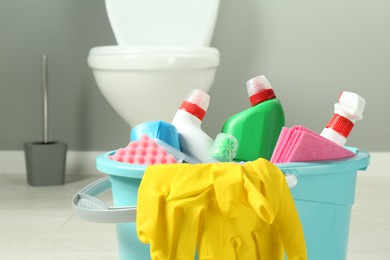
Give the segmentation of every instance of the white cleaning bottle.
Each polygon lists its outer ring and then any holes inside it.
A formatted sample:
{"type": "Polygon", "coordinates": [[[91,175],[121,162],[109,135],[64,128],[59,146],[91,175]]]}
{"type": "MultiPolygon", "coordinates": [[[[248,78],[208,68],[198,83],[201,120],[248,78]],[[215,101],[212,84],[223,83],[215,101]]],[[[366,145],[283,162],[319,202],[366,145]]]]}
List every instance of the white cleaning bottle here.
{"type": "Polygon", "coordinates": [[[321,137],[322,136],[342,146],[344,146],[351,131],[356,121],[363,119],[363,112],[365,105],[365,99],[358,95],[358,94],[346,91],[343,91],[339,98],[339,102],[334,105],[334,115],[326,126],[321,133],[321,137]]]}
{"type": "Polygon", "coordinates": [[[185,99],[180,106],[173,119],[172,123],[177,129],[179,133],[180,145],[183,153],[184,153],[197,158],[202,162],[207,162],[214,140],[205,133],[201,128],[201,124],[207,110],[210,100],[210,96],[206,93],[198,89],[193,89],[185,99]]]}

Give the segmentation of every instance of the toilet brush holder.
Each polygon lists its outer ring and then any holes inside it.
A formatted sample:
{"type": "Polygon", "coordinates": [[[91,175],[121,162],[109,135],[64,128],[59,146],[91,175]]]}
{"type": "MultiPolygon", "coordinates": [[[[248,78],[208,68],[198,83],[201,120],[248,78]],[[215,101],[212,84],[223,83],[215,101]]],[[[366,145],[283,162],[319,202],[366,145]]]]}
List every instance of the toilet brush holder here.
{"type": "Polygon", "coordinates": [[[67,144],[63,142],[58,141],[54,142],[25,142],[24,147],[25,157],[27,173],[27,180],[30,185],[35,186],[63,185],[65,181],[65,172],[66,160],[67,144]]]}
{"type": "Polygon", "coordinates": [[[27,174],[27,180],[30,185],[35,186],[60,185],[64,184],[65,180],[65,175],[66,157],[67,147],[66,143],[59,141],[48,141],[48,93],[47,60],[47,55],[42,55],[42,74],[43,96],[43,142],[25,142],[24,145],[25,158],[27,174]]]}

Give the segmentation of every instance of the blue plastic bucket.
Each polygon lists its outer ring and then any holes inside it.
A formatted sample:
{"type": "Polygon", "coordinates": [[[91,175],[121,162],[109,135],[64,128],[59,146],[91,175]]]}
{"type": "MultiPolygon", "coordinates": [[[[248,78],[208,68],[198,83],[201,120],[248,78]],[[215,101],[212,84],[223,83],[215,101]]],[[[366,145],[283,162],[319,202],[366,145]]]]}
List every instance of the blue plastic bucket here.
{"type": "Polygon", "coordinates": [[[358,151],[354,157],[347,159],[323,163],[297,163],[281,164],[277,166],[286,174],[291,174],[296,176],[298,180],[297,185],[291,191],[304,231],[308,255],[308,259],[321,260],[346,260],[347,256],[349,232],[352,205],[354,204],[357,171],[366,169],[369,163],[369,153],[358,151]]]}
{"type": "MultiPolygon", "coordinates": [[[[368,167],[370,155],[366,152],[358,151],[355,156],[342,160],[322,162],[278,164],[277,166],[286,174],[296,176],[298,183],[291,191],[303,226],[308,253],[308,259],[319,260],[346,260],[351,212],[352,206],[354,202],[356,181],[356,175],[359,170],[364,170],[368,167]]],[[[145,167],[115,162],[107,158],[110,153],[105,153],[97,157],[97,170],[107,174],[111,183],[114,207],[122,207],[136,205],[138,189],[145,167]]],[[[135,222],[116,224],[119,255],[119,260],[150,260],[149,246],[140,242],[137,236],[135,222]]]]}
{"type": "MultiPolygon", "coordinates": [[[[97,169],[102,172],[108,174],[111,183],[113,202],[115,207],[121,207],[137,205],[138,189],[146,166],[129,164],[113,161],[107,157],[115,153],[114,151],[108,153],[102,154],[97,157],[96,162],[97,169]]],[[[150,253],[149,246],[139,241],[136,230],[136,222],[130,222],[128,223],[122,223],[116,224],[116,231],[118,244],[119,256],[119,260],[141,260],[146,259],[150,260],[150,253]]]]}

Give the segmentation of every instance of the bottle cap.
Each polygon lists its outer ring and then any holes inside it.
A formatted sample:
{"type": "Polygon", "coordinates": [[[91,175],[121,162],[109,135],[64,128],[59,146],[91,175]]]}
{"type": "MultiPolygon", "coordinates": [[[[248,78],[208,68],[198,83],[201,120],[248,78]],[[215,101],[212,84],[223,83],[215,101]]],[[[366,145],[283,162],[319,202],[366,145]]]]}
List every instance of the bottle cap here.
{"type": "Polygon", "coordinates": [[[264,75],[260,75],[247,81],[246,86],[247,84],[247,90],[250,101],[252,105],[253,106],[261,102],[271,99],[276,98],[276,97],[271,85],[264,75]]]}
{"type": "Polygon", "coordinates": [[[207,111],[209,104],[210,100],[210,96],[205,92],[199,89],[192,89],[190,93],[188,95],[185,100],[189,102],[198,106],[204,110],[207,111]]]}
{"type": "Polygon", "coordinates": [[[187,96],[179,108],[180,109],[184,110],[193,115],[197,117],[201,120],[203,119],[205,115],[209,105],[210,100],[210,96],[205,92],[201,90],[197,89],[193,89],[187,96]]]}
{"type": "Polygon", "coordinates": [[[365,107],[365,99],[357,94],[352,92],[347,91],[343,91],[340,96],[339,98],[339,102],[335,104],[335,113],[345,117],[352,121],[361,120],[363,117],[363,111],[365,107]]]}

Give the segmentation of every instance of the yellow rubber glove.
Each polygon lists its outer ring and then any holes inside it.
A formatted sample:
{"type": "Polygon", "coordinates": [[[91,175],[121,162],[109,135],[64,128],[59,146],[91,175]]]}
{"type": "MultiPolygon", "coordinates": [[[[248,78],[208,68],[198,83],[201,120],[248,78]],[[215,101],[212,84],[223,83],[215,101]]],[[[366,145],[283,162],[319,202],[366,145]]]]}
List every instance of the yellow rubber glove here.
{"type": "Polygon", "coordinates": [[[277,235],[281,240],[275,239],[268,240],[268,248],[262,251],[264,257],[260,259],[285,259],[280,255],[276,258],[273,254],[272,248],[278,248],[283,247],[289,260],[303,260],[307,259],[307,255],[303,231],[301,223],[292,197],[283,173],[274,165],[263,159],[259,159],[243,166],[243,172],[245,196],[244,204],[249,205],[255,211],[258,216],[265,216],[260,212],[264,211],[263,205],[256,198],[262,195],[266,196],[268,202],[274,213],[273,220],[269,229],[270,233],[262,232],[258,233],[260,239],[265,240],[277,235]]]}
{"type": "MultiPolygon", "coordinates": [[[[242,202],[238,215],[234,217],[227,217],[223,214],[214,213],[212,217],[205,215],[206,228],[202,232],[202,237],[198,243],[200,259],[219,259],[224,260],[247,259],[284,260],[284,250],[285,250],[289,260],[306,260],[307,256],[303,230],[289,189],[284,176],[278,168],[264,159],[260,159],[242,165],[241,170],[243,179],[242,202]],[[216,232],[215,227],[220,229],[216,232]]],[[[228,167],[223,170],[225,174],[234,174],[235,169],[228,167]]]]}
{"type": "Polygon", "coordinates": [[[221,164],[169,164],[164,165],[155,165],[147,167],[138,191],[137,228],[139,239],[145,243],[150,243],[152,259],[168,259],[172,260],[189,259],[194,259],[196,246],[198,238],[198,227],[203,225],[205,215],[212,215],[212,212],[223,212],[228,216],[237,214],[241,201],[242,178],[240,172],[240,164],[228,164],[236,170],[234,175],[222,174],[213,174],[213,172],[222,173],[215,168],[227,168],[221,164]],[[217,193],[220,200],[217,204],[217,193]]]}
{"type": "MultiPolygon", "coordinates": [[[[279,191],[285,189],[289,192],[287,185],[282,174],[275,166],[268,168],[262,164],[272,165],[263,159],[243,165],[231,163],[225,163],[190,165],[183,164],[177,165],[160,165],[148,167],[139,188],[137,218],[137,229],[140,240],[151,245],[151,258],[160,260],[169,259],[194,259],[196,244],[199,250],[199,259],[219,259],[223,260],[238,259],[261,259],[272,260],[283,259],[283,250],[280,238],[282,238],[283,244],[290,243],[288,255],[292,259],[306,259],[306,254],[301,226],[298,218],[284,213],[289,213],[290,207],[284,212],[279,205],[272,205],[283,203],[275,197],[268,201],[268,196],[280,197],[279,191]],[[285,227],[273,221],[278,219],[284,219],[291,225],[298,224],[296,228],[285,227]],[[289,238],[291,229],[299,236],[293,235],[298,240],[292,243],[289,238]],[[266,187],[268,180],[277,181],[270,187],[266,187]],[[283,213],[284,217],[278,217],[275,212],[283,213]],[[268,171],[263,181],[262,179],[263,171],[268,171]],[[288,231],[279,233],[280,228],[288,231]],[[276,211],[271,206],[275,206],[276,211]]],[[[294,207],[290,194],[289,198],[294,207]]]]}

